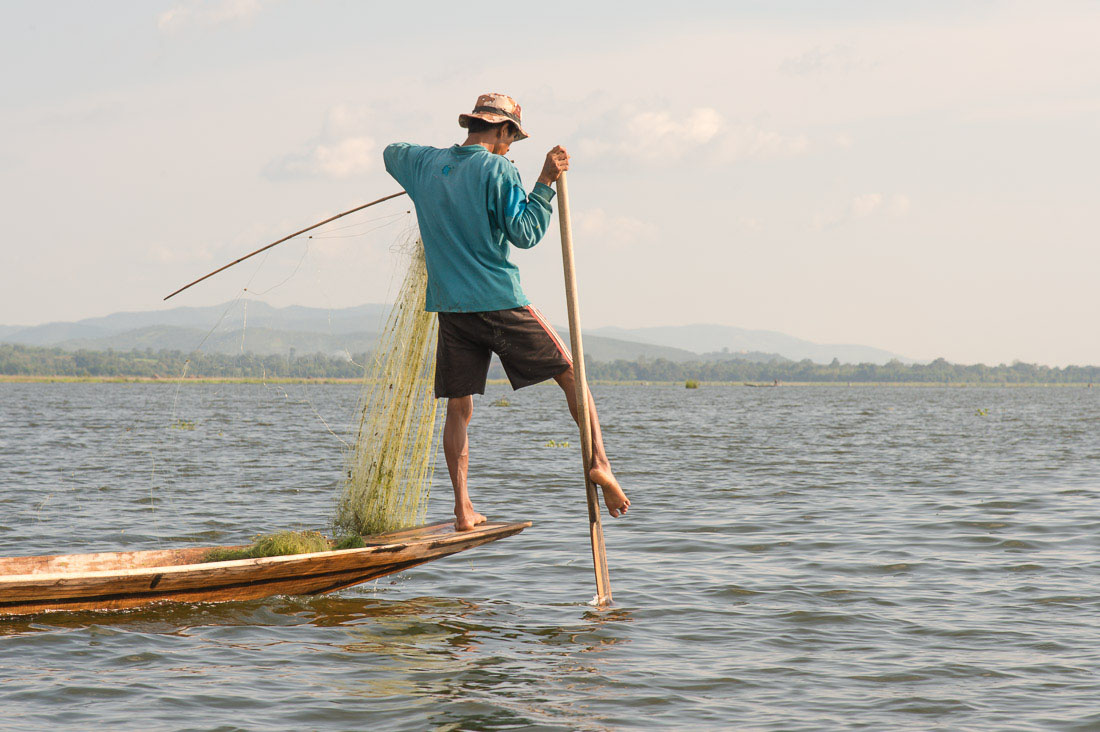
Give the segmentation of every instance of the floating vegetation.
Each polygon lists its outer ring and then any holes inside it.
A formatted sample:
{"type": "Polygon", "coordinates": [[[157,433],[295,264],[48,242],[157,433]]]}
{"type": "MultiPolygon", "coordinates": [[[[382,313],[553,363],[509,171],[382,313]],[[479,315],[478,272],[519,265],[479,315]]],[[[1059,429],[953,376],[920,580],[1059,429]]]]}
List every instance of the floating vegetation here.
{"type": "Polygon", "coordinates": [[[362,536],[356,535],[349,535],[335,542],[333,546],[333,550],[341,550],[361,548],[365,547],[367,545],[362,536]]]}
{"type": "MultiPolygon", "coordinates": [[[[202,562],[213,562],[329,551],[333,548],[331,541],[318,531],[283,531],[266,535],[257,535],[250,546],[238,548],[214,548],[203,557],[202,562]]],[[[351,537],[359,539],[362,543],[361,537],[351,537]]]]}
{"type": "Polygon", "coordinates": [[[685,381],[685,388],[690,389],[697,389],[699,386],[699,381],[690,379],[685,381]]]}
{"type": "Polygon", "coordinates": [[[418,239],[409,248],[410,260],[408,269],[367,371],[358,407],[359,423],[355,443],[348,452],[345,484],[337,505],[334,527],[338,536],[371,535],[423,523],[431,480],[434,437],[439,425],[434,389],[436,314],[423,311],[427,280],[422,242],[418,239]]]}
{"type": "Polygon", "coordinates": [[[190,421],[181,419],[177,419],[169,425],[169,429],[190,430],[194,430],[196,425],[193,421],[190,421]]]}
{"type": "Polygon", "coordinates": [[[491,403],[490,406],[497,407],[508,407],[512,406],[510,400],[506,397],[502,396],[496,400],[491,403]]]}
{"type": "Polygon", "coordinates": [[[567,441],[560,441],[550,440],[544,444],[545,447],[551,447],[568,448],[571,444],[567,441]]]}
{"type": "Polygon", "coordinates": [[[975,416],[988,416],[988,411],[989,410],[980,408],[975,411],[975,416]]]}

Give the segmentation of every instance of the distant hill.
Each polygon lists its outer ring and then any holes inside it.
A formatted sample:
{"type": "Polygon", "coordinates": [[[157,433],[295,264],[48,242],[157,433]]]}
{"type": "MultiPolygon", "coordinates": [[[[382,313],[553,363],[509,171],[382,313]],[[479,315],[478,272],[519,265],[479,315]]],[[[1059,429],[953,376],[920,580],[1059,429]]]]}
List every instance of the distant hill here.
{"type": "Polygon", "coordinates": [[[795,361],[806,359],[819,363],[829,363],[835,358],[844,363],[867,363],[884,364],[893,359],[906,363],[916,363],[912,359],[884,350],[866,346],[846,344],[818,344],[773,331],[751,330],[728,326],[709,324],[691,324],[693,325],[637,328],[608,327],[593,329],[592,333],[621,339],[674,347],[706,355],[708,360],[730,358],[751,360],[746,356],[753,353],[778,354],[795,361]]]}
{"type": "MultiPolygon", "coordinates": [[[[0,326],[0,340],[19,344],[48,346],[91,339],[99,339],[126,332],[157,326],[198,329],[204,334],[216,326],[237,330],[243,326],[314,333],[338,334],[379,331],[389,307],[383,304],[368,304],[350,308],[330,309],[295,306],[276,308],[265,303],[248,300],[239,301],[206,307],[181,307],[165,310],[115,313],[107,316],[85,319],[72,323],[50,323],[32,327],[0,326]]],[[[181,350],[194,346],[180,345],[181,350]]]]}
{"type": "Polygon", "coordinates": [[[739,351],[735,352],[725,351],[697,354],[692,361],[712,362],[731,361],[742,361],[756,363],[786,363],[791,362],[795,359],[790,359],[775,353],[766,353],[758,351],[739,351]]]}
{"type": "Polygon", "coordinates": [[[187,353],[198,350],[203,352],[230,355],[244,353],[263,355],[286,355],[293,351],[302,355],[316,353],[331,355],[366,352],[373,349],[379,335],[374,332],[331,334],[300,331],[288,331],[249,326],[245,329],[218,330],[208,335],[209,331],[175,326],[149,326],[102,337],[71,339],[53,345],[69,351],[81,350],[102,351],[110,350],[125,351],[150,349],[154,351],[171,350],[187,353]]]}
{"type": "Polygon", "coordinates": [[[98,338],[110,335],[111,331],[97,326],[80,323],[49,323],[43,325],[24,328],[16,328],[0,336],[4,342],[14,343],[37,346],[52,346],[68,340],[80,338],[98,338]]]}
{"type": "MultiPolygon", "coordinates": [[[[261,355],[321,353],[331,355],[372,350],[389,308],[384,304],[368,304],[350,308],[330,309],[295,306],[276,308],[258,301],[242,300],[210,307],[187,307],[141,312],[124,312],[68,323],[60,322],[28,327],[0,326],[0,342],[78,350],[177,350],[188,354],[200,346],[204,352],[232,355],[244,351],[261,355]]],[[[592,361],[663,359],[676,363],[737,360],[761,363],[809,360],[826,365],[835,358],[844,363],[887,363],[893,358],[909,364],[915,361],[884,350],[858,345],[821,345],[771,331],[755,331],[727,326],[700,324],[630,329],[614,327],[599,328],[585,331],[585,355],[592,361]]],[[[568,343],[566,328],[557,328],[568,343]]]]}
{"type": "MultiPolygon", "coordinates": [[[[373,349],[378,339],[377,332],[331,333],[279,330],[250,325],[244,329],[216,330],[207,337],[208,330],[170,326],[151,326],[93,338],[76,338],[48,344],[21,344],[26,345],[52,345],[69,351],[82,350],[93,351],[174,350],[186,353],[199,349],[203,352],[230,355],[246,352],[260,355],[287,354],[292,350],[298,354],[322,353],[329,356],[347,353],[362,353],[373,349]]],[[[685,350],[647,344],[641,344],[590,335],[584,342],[587,359],[602,361],[649,359],[663,358],[678,363],[699,360],[699,355],[685,350]]],[[[566,330],[557,329],[567,343],[569,338],[566,330]]]]}
{"type": "MultiPolygon", "coordinates": [[[[677,363],[693,361],[699,358],[698,354],[685,350],[671,347],[633,342],[627,340],[591,335],[585,332],[583,345],[586,360],[603,361],[628,360],[632,361],[641,358],[653,360],[664,359],[677,363]]],[[[566,344],[570,343],[569,329],[555,326],[556,330],[566,344]]]]}

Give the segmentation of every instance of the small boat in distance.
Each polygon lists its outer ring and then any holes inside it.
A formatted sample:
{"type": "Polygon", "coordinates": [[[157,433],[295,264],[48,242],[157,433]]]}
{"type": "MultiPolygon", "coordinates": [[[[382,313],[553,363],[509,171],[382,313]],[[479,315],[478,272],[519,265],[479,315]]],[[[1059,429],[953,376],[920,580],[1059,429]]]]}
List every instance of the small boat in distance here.
{"type": "Polygon", "coordinates": [[[256,599],[274,595],[323,594],[403,570],[515,534],[532,525],[530,521],[513,523],[487,522],[465,532],[456,532],[451,521],[366,537],[367,546],[359,548],[204,563],[203,558],[213,547],[21,557],[0,557],[0,617],[54,611],[110,610],[131,608],[158,602],[215,602],[256,599]]]}
{"type": "Polygon", "coordinates": [[[778,380],[774,380],[772,384],[761,384],[748,382],[744,382],[743,385],[747,387],[762,388],[771,388],[780,386],[778,380]]]}

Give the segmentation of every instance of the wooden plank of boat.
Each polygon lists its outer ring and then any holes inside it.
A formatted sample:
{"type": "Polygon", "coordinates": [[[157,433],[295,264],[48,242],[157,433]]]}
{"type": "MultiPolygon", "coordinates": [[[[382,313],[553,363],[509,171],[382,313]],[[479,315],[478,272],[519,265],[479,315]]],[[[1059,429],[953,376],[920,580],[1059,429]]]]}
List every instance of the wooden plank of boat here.
{"type": "Polygon", "coordinates": [[[456,532],[449,521],[366,538],[369,544],[362,548],[206,563],[200,560],[213,547],[24,557],[0,557],[0,616],[63,610],[92,610],[125,609],[160,601],[207,602],[254,599],[281,594],[322,594],[350,586],[519,533],[533,524],[529,521],[513,523],[488,522],[465,532],[456,532]]]}

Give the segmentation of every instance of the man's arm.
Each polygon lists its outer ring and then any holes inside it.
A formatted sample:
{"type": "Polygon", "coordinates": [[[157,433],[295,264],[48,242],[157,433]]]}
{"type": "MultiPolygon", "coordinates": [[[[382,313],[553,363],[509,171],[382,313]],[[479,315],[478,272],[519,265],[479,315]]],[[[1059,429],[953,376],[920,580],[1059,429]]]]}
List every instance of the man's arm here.
{"type": "Polygon", "coordinates": [[[539,242],[547,230],[552,212],[551,202],[556,192],[550,186],[568,166],[568,154],[558,145],[547,154],[543,169],[533,190],[527,195],[522,186],[518,173],[509,165],[505,175],[499,180],[490,201],[490,207],[495,210],[498,225],[510,242],[520,248],[531,248],[539,242]]]}
{"type": "Polygon", "coordinates": [[[413,145],[409,143],[394,143],[387,146],[383,152],[384,165],[387,172],[404,188],[408,190],[412,178],[411,174],[422,146],[413,145]]]}
{"type": "Polygon", "coordinates": [[[552,212],[551,201],[555,194],[551,188],[539,182],[528,196],[524,190],[516,175],[514,182],[509,180],[499,185],[492,207],[496,212],[496,221],[498,226],[512,244],[520,248],[527,249],[537,245],[547,230],[552,212]]]}

